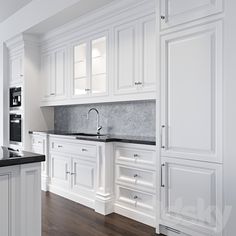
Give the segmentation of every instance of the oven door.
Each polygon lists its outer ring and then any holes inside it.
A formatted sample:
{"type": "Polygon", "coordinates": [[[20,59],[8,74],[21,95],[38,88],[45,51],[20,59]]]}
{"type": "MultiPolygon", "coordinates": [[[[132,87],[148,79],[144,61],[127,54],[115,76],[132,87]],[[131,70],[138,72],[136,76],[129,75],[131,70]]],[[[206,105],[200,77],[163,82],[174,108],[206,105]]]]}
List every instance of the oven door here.
{"type": "Polygon", "coordinates": [[[22,130],[22,124],[21,115],[12,114],[11,116],[10,114],[10,142],[14,142],[21,143],[22,141],[22,136],[21,138],[22,130]]]}

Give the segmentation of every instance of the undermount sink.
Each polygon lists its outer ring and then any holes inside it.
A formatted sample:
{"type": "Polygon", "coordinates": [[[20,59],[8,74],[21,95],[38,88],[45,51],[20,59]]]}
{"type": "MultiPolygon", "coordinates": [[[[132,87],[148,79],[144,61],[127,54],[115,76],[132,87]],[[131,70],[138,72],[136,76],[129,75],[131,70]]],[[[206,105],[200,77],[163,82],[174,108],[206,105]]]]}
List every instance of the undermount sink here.
{"type": "Polygon", "coordinates": [[[103,134],[98,134],[84,133],[71,133],[67,135],[76,136],[91,136],[89,137],[100,136],[98,137],[103,136],[107,136],[103,134]]]}

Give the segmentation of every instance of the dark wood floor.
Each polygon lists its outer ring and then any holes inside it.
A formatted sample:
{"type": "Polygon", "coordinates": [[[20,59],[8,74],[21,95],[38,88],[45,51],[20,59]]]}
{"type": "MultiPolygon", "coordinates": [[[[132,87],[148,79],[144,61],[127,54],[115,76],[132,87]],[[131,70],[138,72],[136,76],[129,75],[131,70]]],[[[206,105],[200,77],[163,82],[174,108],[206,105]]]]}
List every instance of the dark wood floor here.
{"type": "Polygon", "coordinates": [[[156,235],[154,229],[142,224],[116,214],[112,214],[105,217],[101,215],[96,213],[92,210],[88,208],[81,205],[60,197],[51,193],[42,192],[43,208],[43,231],[42,236],[152,236],[156,235]]]}

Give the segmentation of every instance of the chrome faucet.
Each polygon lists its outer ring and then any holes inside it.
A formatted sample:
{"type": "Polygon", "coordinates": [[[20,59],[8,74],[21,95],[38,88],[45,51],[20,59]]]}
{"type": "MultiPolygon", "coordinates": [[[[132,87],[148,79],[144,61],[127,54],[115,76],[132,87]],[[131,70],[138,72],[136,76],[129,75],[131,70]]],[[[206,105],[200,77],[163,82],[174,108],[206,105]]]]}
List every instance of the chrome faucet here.
{"type": "Polygon", "coordinates": [[[97,134],[100,135],[100,130],[101,132],[102,126],[100,124],[100,117],[99,112],[96,108],[92,108],[88,111],[87,115],[87,119],[89,119],[89,115],[91,111],[95,111],[97,115],[97,134]]]}

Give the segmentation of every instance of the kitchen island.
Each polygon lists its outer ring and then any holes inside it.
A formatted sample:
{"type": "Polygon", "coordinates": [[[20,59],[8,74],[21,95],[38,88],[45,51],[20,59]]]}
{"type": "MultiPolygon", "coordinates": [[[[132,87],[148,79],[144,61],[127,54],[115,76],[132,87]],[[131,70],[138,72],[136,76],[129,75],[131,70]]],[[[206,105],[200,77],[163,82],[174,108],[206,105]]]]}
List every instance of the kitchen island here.
{"type": "Polygon", "coordinates": [[[45,161],[45,156],[28,152],[19,151],[15,151],[5,147],[0,147],[0,236],[41,236],[41,162],[45,161]]]}

